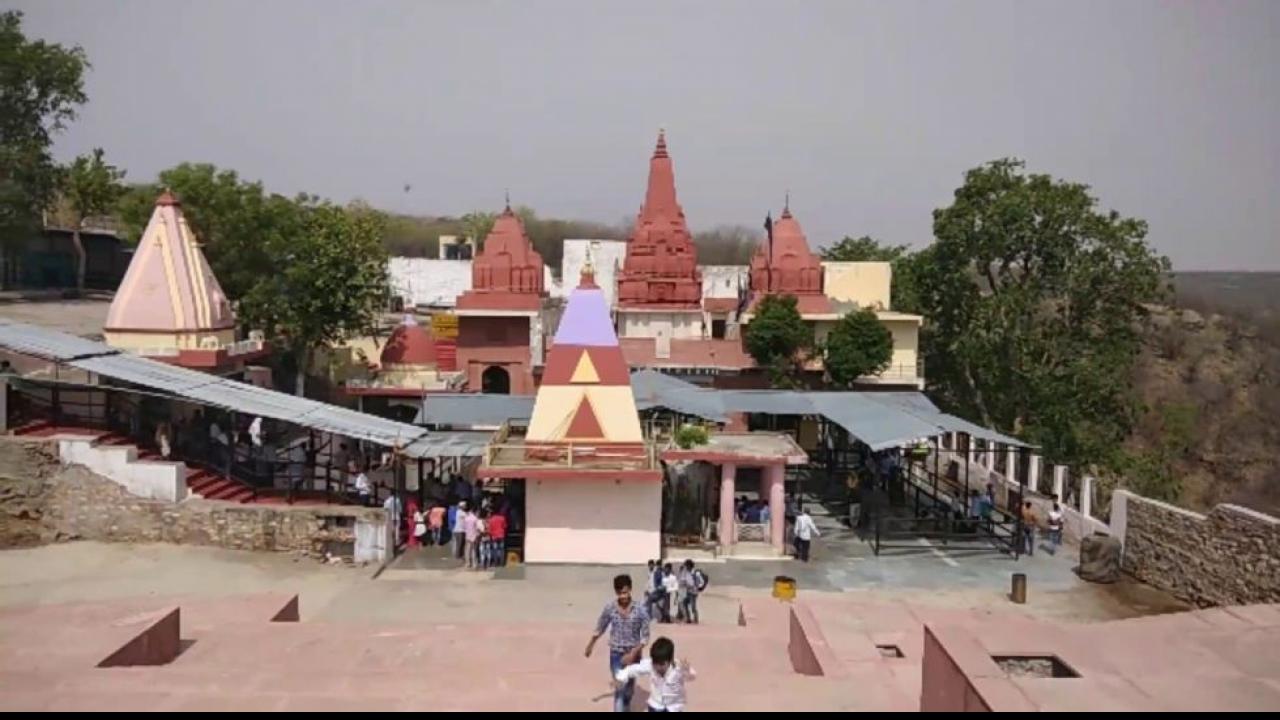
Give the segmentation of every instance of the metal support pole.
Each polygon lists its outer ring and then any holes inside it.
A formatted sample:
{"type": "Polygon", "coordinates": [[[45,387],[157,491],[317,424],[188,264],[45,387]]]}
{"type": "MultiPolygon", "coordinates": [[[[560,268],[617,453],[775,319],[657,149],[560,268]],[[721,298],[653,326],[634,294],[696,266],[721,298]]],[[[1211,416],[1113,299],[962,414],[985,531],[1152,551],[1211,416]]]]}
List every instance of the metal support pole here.
{"type": "MultiPolygon", "coordinates": [[[[227,433],[227,452],[225,466],[226,479],[232,480],[235,459],[236,433],[236,414],[234,410],[230,412],[229,427],[227,433]]],[[[256,484],[253,488],[253,495],[256,500],[257,494],[256,484]]]]}

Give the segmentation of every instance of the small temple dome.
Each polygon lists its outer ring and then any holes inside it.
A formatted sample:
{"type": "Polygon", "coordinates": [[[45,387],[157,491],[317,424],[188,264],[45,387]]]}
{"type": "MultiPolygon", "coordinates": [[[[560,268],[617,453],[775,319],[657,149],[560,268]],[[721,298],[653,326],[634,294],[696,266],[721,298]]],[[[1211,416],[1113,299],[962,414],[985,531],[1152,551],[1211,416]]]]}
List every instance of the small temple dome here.
{"type": "Polygon", "coordinates": [[[437,348],[435,340],[429,331],[418,323],[412,315],[406,315],[402,323],[396,326],[380,356],[380,361],[383,366],[392,365],[401,365],[434,366],[437,362],[437,348]]]}

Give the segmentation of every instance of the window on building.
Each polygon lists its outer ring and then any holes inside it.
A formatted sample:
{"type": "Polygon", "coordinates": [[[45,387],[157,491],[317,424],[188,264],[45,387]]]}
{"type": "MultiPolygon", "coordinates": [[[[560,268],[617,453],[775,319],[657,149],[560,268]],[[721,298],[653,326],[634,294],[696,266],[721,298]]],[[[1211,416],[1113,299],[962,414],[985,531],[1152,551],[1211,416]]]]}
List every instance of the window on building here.
{"type": "Polygon", "coordinates": [[[724,339],[726,334],[726,327],[727,323],[725,319],[713,319],[711,325],[711,334],[713,339],[724,339]]]}

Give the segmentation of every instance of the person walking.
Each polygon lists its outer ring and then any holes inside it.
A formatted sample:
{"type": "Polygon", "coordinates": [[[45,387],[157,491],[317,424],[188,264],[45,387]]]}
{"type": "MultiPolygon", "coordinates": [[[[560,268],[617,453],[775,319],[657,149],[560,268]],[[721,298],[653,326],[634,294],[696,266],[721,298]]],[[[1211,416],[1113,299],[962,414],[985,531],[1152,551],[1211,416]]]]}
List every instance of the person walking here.
{"type": "Polygon", "coordinates": [[[430,541],[433,546],[440,545],[443,540],[443,532],[446,509],[438,502],[433,504],[427,514],[427,524],[430,535],[430,541]]]}
{"type": "MultiPolygon", "coordinates": [[[[609,630],[609,673],[611,682],[615,680],[620,671],[638,662],[649,639],[651,618],[645,608],[633,601],[631,576],[622,573],[613,579],[615,599],[606,604],[598,619],[595,630],[586,647],[584,656],[590,658],[596,643],[605,631],[609,630]]],[[[629,677],[614,687],[614,712],[629,712],[635,688],[635,677],[629,677]]]]}
{"type": "Polygon", "coordinates": [[[1050,544],[1049,551],[1050,555],[1055,555],[1062,543],[1062,539],[1064,520],[1064,514],[1055,495],[1053,504],[1048,514],[1048,531],[1050,544]]]}
{"type": "Polygon", "coordinates": [[[1021,513],[1023,550],[1026,555],[1033,556],[1038,518],[1030,501],[1025,501],[1023,505],[1021,513]]]}
{"type": "Polygon", "coordinates": [[[796,557],[803,562],[809,562],[812,539],[822,536],[812,518],[804,507],[800,505],[795,521],[794,534],[796,557]]]}
{"type": "Polygon", "coordinates": [[[474,570],[476,563],[476,544],[479,538],[479,519],[476,513],[468,507],[468,511],[462,516],[462,532],[464,543],[463,553],[466,567],[474,570]]]}
{"type": "Polygon", "coordinates": [[[684,563],[680,574],[681,594],[681,609],[680,614],[686,623],[697,624],[699,620],[697,604],[698,596],[705,587],[705,576],[700,569],[695,568],[694,562],[688,558],[684,563]]]}
{"type": "Polygon", "coordinates": [[[451,508],[453,518],[453,522],[450,526],[451,538],[453,545],[453,553],[456,559],[460,560],[464,559],[465,539],[465,518],[468,514],[468,507],[466,501],[459,501],[456,505],[451,508]]]}

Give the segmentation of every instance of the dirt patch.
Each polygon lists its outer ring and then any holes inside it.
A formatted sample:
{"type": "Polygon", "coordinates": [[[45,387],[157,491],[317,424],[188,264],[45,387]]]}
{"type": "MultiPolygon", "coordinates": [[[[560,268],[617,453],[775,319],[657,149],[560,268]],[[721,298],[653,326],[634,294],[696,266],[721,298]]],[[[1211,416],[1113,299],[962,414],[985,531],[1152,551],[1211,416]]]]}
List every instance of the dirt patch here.
{"type": "Polygon", "coordinates": [[[57,536],[46,527],[44,516],[53,487],[51,479],[61,469],[51,446],[40,443],[0,442],[0,548],[29,547],[53,541],[57,536]]]}

